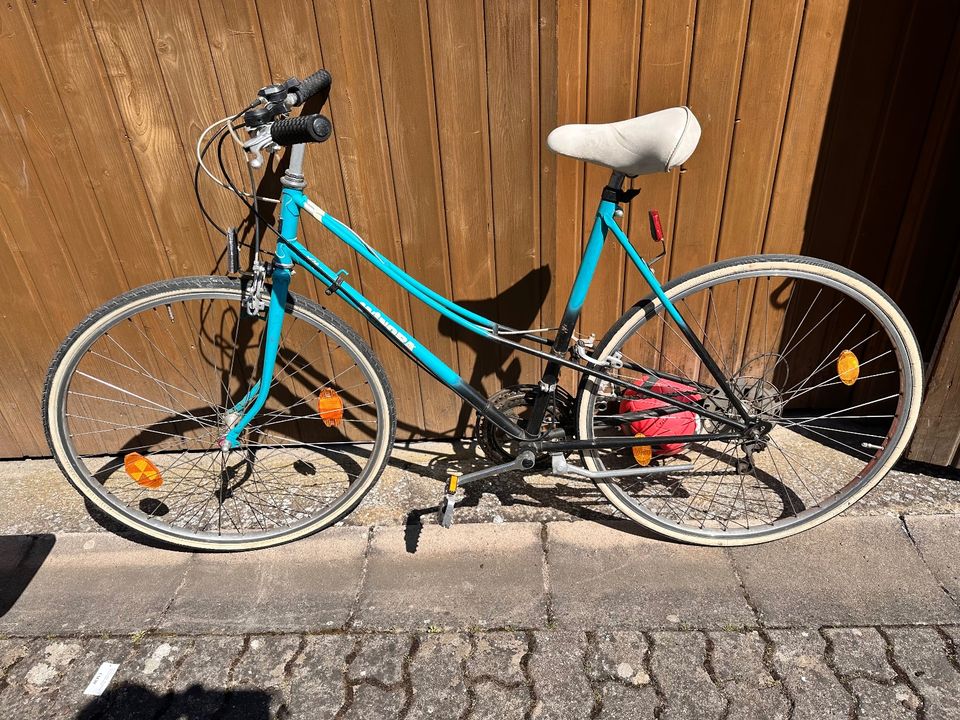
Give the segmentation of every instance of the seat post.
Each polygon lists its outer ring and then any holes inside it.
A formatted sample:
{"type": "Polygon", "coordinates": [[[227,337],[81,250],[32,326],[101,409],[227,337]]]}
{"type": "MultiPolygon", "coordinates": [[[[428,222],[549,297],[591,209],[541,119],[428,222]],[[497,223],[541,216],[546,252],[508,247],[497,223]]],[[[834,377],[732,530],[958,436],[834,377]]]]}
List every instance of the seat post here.
{"type": "Polygon", "coordinates": [[[602,199],[611,202],[618,202],[619,196],[626,176],[623,172],[613,171],[609,180],[602,193],[602,199]]]}

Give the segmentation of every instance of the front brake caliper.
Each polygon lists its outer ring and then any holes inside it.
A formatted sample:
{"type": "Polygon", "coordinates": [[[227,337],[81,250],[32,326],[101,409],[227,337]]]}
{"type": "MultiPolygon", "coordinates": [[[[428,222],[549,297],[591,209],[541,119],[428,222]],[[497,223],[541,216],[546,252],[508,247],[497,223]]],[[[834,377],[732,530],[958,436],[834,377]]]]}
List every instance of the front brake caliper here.
{"type": "Polygon", "coordinates": [[[266,266],[258,260],[254,264],[252,274],[244,289],[243,301],[243,305],[248,315],[254,317],[259,316],[266,308],[268,303],[263,297],[266,274],[266,266]]]}

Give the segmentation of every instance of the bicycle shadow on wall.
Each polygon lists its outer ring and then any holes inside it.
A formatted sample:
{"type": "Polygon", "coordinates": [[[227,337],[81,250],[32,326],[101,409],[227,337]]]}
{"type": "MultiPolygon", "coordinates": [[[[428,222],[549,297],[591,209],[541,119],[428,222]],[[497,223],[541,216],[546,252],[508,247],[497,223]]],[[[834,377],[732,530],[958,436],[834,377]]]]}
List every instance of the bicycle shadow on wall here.
{"type": "MultiPolygon", "coordinates": [[[[499,324],[523,330],[533,327],[551,286],[552,276],[550,266],[541,266],[530,271],[516,282],[493,297],[477,300],[458,301],[459,305],[481,316],[493,319],[499,324]]],[[[488,397],[499,389],[519,384],[521,375],[521,365],[518,353],[497,345],[489,340],[462,328],[445,316],[441,316],[438,323],[438,329],[441,334],[472,350],[475,357],[467,382],[488,397]]],[[[466,438],[473,409],[464,402],[452,433],[456,439],[466,438]]],[[[473,447],[469,445],[464,447],[465,452],[473,447]]]]}

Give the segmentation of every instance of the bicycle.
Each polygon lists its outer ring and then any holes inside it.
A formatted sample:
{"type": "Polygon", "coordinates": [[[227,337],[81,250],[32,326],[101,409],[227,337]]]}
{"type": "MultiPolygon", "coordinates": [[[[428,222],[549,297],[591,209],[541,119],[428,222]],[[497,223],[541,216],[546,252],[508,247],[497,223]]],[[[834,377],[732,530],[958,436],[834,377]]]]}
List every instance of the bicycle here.
{"type": "MultiPolygon", "coordinates": [[[[207,127],[197,142],[198,169],[241,199],[255,219],[249,270],[238,275],[240,244],[235,229],[224,230],[230,275],[170,279],[128,291],[92,312],[59,347],[47,376],[42,413],[50,447],[62,471],[87,500],[123,525],[168,543],[194,548],[236,550],[270,546],[309,535],[344,518],[374,485],[389,459],[397,423],[393,395],[380,362],[360,336],[332,312],[288,290],[293,268],[302,268],[477,412],[477,435],[490,466],[459,476],[451,474],[438,509],[438,522],[451,526],[460,486],[507,472],[548,472],[590,479],[622,515],[672,539],[701,544],[742,545],[785,537],[830,519],[868,492],[902,455],[918,419],[922,382],[921,356],[909,324],[891,299],[873,283],[840,266],[803,256],[754,256],[721,261],[660,285],[649,263],[638,253],[617,220],[639,190],[623,188],[627,177],[677,168],[699,143],[700,127],[689,108],[673,108],[613,124],[561,126],[547,140],[553,151],[611,168],[559,327],[524,331],[504,326],[437,294],[397,266],[304,194],[303,159],[306,146],[329,139],[332,125],[322,114],[288,115],[315,94],[325,104],[332,80],[323,69],[308,78],[262,88],[250,106],[207,127]],[[296,239],[304,213],[413,296],[467,332],[544,361],[541,380],[484,397],[385,312],[296,239]],[[574,332],[602,250],[612,236],[651,289],[597,341],[574,332]],[[289,160],[279,199],[258,196],[253,173],[267,154],[285,151],[289,160]],[[240,189],[229,174],[221,152],[228,137],[242,146],[249,166],[250,192],[240,189]],[[262,218],[259,210],[265,201],[279,202],[279,229],[262,218]],[[557,384],[562,369],[580,375],[575,397],[557,384]],[[277,235],[271,263],[264,262],[260,230],[277,235]],[[215,141],[222,178],[203,163],[215,141]]],[[[657,213],[650,211],[654,240],[666,247],[657,213]]]]}

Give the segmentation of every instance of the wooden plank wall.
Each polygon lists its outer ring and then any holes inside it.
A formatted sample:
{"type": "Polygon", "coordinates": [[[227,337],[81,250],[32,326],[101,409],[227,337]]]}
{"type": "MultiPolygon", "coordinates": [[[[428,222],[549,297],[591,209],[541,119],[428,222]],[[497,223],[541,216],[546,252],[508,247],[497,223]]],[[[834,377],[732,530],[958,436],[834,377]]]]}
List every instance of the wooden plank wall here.
{"type": "MultiPolygon", "coordinates": [[[[613,121],[676,104],[691,104],[704,127],[700,149],[679,173],[641,178],[642,199],[626,220],[640,247],[648,252],[645,208],[659,207],[671,248],[661,271],[670,277],[716,259],[757,251],[801,251],[848,0],[464,0],[269,0],[12,0],[0,9],[0,279],[3,289],[0,335],[0,457],[46,454],[38,413],[44,371],[57,344],[89,309],[127,288],[172,275],[215,272],[222,249],[196,209],[192,188],[192,145],[203,126],[246,103],[261,84],[327,67],[335,78],[329,108],[336,138],[309,153],[310,192],[316,201],[433,288],[510,324],[526,327],[554,322],[564,304],[605,172],[549,153],[542,140],[557,123],[613,121]]],[[[454,368],[489,393],[504,384],[533,380],[539,363],[505,355],[460,334],[308,226],[306,244],[349,271],[361,288],[454,368]]],[[[402,436],[465,433],[469,419],[457,400],[406,361],[379,334],[360,328],[384,360],[398,400],[402,436]]],[[[587,304],[581,331],[601,333],[644,292],[637,277],[611,252],[587,304]]],[[[238,223],[240,207],[225,195],[206,188],[203,195],[218,219],[238,223]]],[[[296,290],[318,297],[317,287],[298,276],[296,290]]]]}

